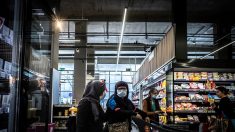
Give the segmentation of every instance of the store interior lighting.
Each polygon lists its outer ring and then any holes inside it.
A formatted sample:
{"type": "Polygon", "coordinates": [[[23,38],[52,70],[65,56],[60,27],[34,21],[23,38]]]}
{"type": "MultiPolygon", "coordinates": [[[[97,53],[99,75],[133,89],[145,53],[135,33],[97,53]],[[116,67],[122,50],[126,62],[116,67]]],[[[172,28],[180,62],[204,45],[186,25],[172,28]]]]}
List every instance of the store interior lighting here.
{"type": "Polygon", "coordinates": [[[56,27],[60,30],[62,30],[62,23],[58,18],[56,21],[56,27]]]}
{"type": "Polygon", "coordinates": [[[61,39],[58,41],[63,42],[80,42],[80,40],[78,39],[61,39]]]}
{"type": "Polygon", "coordinates": [[[117,55],[117,59],[116,70],[117,72],[119,60],[121,47],[123,38],[124,31],[125,25],[126,20],[127,8],[125,8],[124,12],[122,25],[120,37],[119,41],[119,45],[117,55]]]}

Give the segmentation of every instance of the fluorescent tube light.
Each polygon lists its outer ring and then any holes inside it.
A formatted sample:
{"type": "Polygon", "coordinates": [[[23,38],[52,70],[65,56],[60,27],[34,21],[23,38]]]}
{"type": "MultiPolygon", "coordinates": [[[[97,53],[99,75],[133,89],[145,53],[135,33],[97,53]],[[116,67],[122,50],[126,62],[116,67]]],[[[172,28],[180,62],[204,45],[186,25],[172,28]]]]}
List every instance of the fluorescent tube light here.
{"type": "Polygon", "coordinates": [[[119,41],[119,45],[117,53],[117,58],[116,71],[117,71],[119,61],[120,53],[122,42],[124,32],[125,24],[126,20],[127,8],[125,8],[124,13],[123,19],[121,32],[119,41]]]}
{"type": "Polygon", "coordinates": [[[80,42],[80,40],[78,39],[74,39],[76,40],[72,39],[59,39],[60,42],[80,42]]]}

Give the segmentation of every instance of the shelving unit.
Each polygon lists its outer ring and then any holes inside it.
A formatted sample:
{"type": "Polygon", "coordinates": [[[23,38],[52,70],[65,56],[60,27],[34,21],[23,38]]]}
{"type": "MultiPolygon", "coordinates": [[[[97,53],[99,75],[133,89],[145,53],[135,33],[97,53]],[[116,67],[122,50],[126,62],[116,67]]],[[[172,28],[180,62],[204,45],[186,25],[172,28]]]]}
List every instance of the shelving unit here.
{"type": "MultiPolygon", "coordinates": [[[[198,117],[203,116],[211,117],[216,115],[215,111],[211,107],[210,103],[214,102],[217,103],[221,100],[219,98],[216,94],[216,87],[221,85],[229,89],[231,93],[230,97],[231,101],[235,101],[235,67],[234,69],[235,62],[231,60],[231,61],[224,63],[218,60],[199,60],[191,64],[190,64],[185,60],[174,60],[165,64],[158,69],[157,69],[143,80],[139,82],[134,85],[135,89],[138,89],[138,86],[143,86],[139,91],[143,98],[145,94],[144,91],[148,89],[149,86],[152,86],[153,82],[156,84],[158,82],[155,80],[160,80],[160,78],[165,78],[166,82],[166,105],[167,121],[167,125],[172,124],[181,124],[189,127],[193,130],[198,130],[199,124],[200,122],[198,117]]],[[[142,101],[140,97],[140,102],[142,101]]]]}
{"type": "Polygon", "coordinates": [[[58,104],[60,105],[53,105],[53,121],[55,124],[55,130],[58,131],[67,131],[67,129],[66,125],[67,121],[69,118],[69,108],[73,106],[71,105],[62,105],[58,104]],[[64,112],[67,111],[67,114],[64,112]]]}
{"type": "MultiPolygon", "coordinates": [[[[222,85],[230,89],[230,90],[232,94],[235,89],[234,82],[235,84],[235,75],[234,71],[232,72],[223,71],[223,69],[210,69],[212,70],[204,69],[206,70],[200,69],[201,70],[196,69],[189,71],[184,71],[184,69],[177,68],[172,71],[173,79],[172,87],[173,105],[167,107],[174,107],[172,108],[167,108],[173,110],[171,116],[171,122],[176,123],[182,123],[186,124],[187,123],[192,124],[197,123],[198,116],[201,114],[207,115],[207,116],[216,114],[215,112],[210,105],[210,102],[219,102],[219,98],[216,94],[216,90],[214,89],[218,86],[222,85]],[[200,79],[203,77],[205,79],[200,79]],[[193,118],[191,118],[192,116],[193,114],[193,118]]],[[[234,95],[230,96],[234,98],[234,95]]]]}
{"type": "MultiPolygon", "coordinates": [[[[5,25],[4,24],[2,28],[8,29],[3,31],[1,28],[2,32],[0,32],[0,71],[0,117],[1,121],[0,126],[0,131],[8,128],[9,113],[10,105],[10,91],[11,93],[10,86],[10,78],[12,74],[11,68],[12,56],[12,50],[13,46],[7,42],[11,39],[5,40],[2,39],[3,32],[5,36],[7,31],[8,35],[10,33],[8,32],[13,32],[12,30],[5,25]]],[[[5,37],[4,35],[3,39],[5,37]]]]}

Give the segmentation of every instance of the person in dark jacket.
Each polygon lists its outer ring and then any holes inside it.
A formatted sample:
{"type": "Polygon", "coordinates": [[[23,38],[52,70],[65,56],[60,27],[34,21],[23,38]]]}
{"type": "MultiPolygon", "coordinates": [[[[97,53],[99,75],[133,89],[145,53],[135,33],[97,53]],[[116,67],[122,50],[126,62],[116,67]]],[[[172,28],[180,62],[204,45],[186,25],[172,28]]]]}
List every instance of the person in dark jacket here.
{"type": "MultiPolygon", "coordinates": [[[[143,111],[147,113],[147,115],[150,119],[152,121],[156,121],[154,122],[159,123],[159,118],[158,114],[163,112],[161,111],[160,107],[159,102],[156,98],[158,94],[158,92],[155,88],[151,88],[153,89],[150,89],[149,94],[147,98],[143,100],[143,111]]],[[[150,122],[149,120],[148,122],[150,122]]]]}
{"type": "Polygon", "coordinates": [[[87,85],[82,98],[78,105],[77,120],[77,131],[80,132],[102,132],[103,130],[103,124],[105,120],[105,115],[103,110],[100,104],[100,100],[104,99],[105,95],[106,87],[104,82],[98,81],[92,81],[87,84],[87,85]]]}
{"type": "Polygon", "coordinates": [[[230,131],[228,132],[235,130],[235,115],[233,111],[233,106],[231,101],[227,96],[229,92],[229,90],[222,86],[220,86],[216,88],[216,93],[219,98],[220,98],[220,101],[218,105],[219,106],[213,105],[214,109],[218,115],[224,119],[227,119],[232,122],[229,122],[227,131],[230,131]]]}
{"type": "Polygon", "coordinates": [[[221,116],[222,116],[229,119],[233,119],[234,117],[234,113],[232,108],[232,104],[231,100],[227,97],[229,90],[222,86],[216,88],[216,92],[217,96],[221,99],[218,105],[219,106],[217,106],[214,108],[218,115],[219,114],[221,116]]]}
{"type": "Polygon", "coordinates": [[[123,126],[127,125],[127,127],[123,129],[119,129],[118,127],[115,127],[116,130],[110,129],[110,127],[109,128],[109,132],[123,131],[131,131],[131,117],[134,116],[138,118],[142,118],[141,116],[142,114],[143,118],[146,116],[144,112],[134,107],[133,103],[128,98],[129,91],[127,82],[122,81],[120,81],[116,83],[115,88],[115,92],[108,100],[106,106],[107,104],[107,110],[106,110],[108,125],[110,126],[114,126],[116,124],[125,122],[127,122],[120,126],[121,127],[125,127],[123,126]]]}

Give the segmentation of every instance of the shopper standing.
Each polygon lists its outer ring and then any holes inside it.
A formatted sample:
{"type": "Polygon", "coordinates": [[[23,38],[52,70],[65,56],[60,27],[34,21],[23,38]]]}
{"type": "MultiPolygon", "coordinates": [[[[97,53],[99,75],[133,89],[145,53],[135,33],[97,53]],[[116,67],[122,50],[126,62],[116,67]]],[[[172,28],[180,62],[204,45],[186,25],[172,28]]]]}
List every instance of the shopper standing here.
{"type": "MultiPolygon", "coordinates": [[[[157,98],[158,92],[155,88],[151,88],[149,92],[149,94],[147,98],[143,100],[143,111],[147,113],[147,115],[150,119],[152,121],[156,123],[159,123],[159,113],[163,113],[162,112],[160,108],[159,101],[155,98],[157,98]]],[[[149,120],[148,122],[150,122],[149,120]]]]}
{"type": "Polygon", "coordinates": [[[87,85],[82,98],[78,105],[77,120],[77,131],[80,132],[102,132],[103,130],[103,124],[105,119],[105,115],[103,110],[100,104],[100,100],[104,99],[105,95],[106,85],[105,87],[105,82],[97,81],[92,81],[87,84],[87,85]]]}
{"type": "Polygon", "coordinates": [[[107,111],[106,111],[108,122],[108,128],[109,132],[127,132],[131,131],[131,117],[134,116],[138,118],[142,118],[140,114],[142,114],[143,117],[144,115],[144,113],[140,111],[141,110],[135,108],[133,104],[128,98],[129,91],[127,82],[122,81],[120,81],[116,83],[115,88],[115,93],[108,99],[107,106],[107,111]]]}
{"type": "Polygon", "coordinates": [[[220,102],[219,102],[218,106],[214,105],[213,106],[216,112],[219,116],[220,117],[222,118],[222,122],[223,124],[221,126],[223,131],[230,132],[235,131],[235,129],[233,127],[235,116],[232,108],[233,107],[231,102],[229,98],[227,96],[229,92],[229,90],[222,86],[216,88],[216,93],[219,98],[221,98],[220,102]]]}

